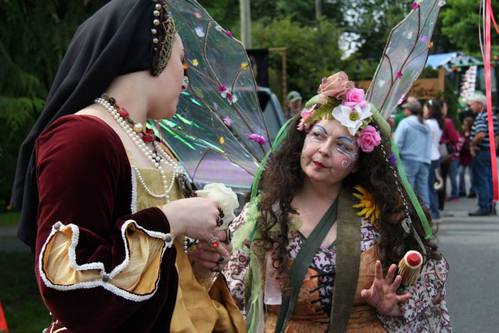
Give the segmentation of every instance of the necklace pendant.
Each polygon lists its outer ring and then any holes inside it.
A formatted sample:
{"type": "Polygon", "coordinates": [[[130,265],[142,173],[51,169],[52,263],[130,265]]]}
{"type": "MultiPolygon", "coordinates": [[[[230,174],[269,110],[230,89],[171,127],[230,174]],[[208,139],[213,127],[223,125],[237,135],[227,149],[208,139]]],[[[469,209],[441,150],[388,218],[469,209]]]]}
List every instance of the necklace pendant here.
{"type": "Polygon", "coordinates": [[[146,143],[150,143],[154,141],[154,136],[153,136],[149,134],[144,134],[142,138],[142,140],[146,143]]]}
{"type": "Polygon", "coordinates": [[[129,117],[129,114],[127,110],[124,108],[120,107],[118,111],[119,114],[121,118],[126,119],[130,118],[129,117]]]}
{"type": "Polygon", "coordinates": [[[176,176],[179,173],[183,176],[178,169],[177,162],[172,159],[168,154],[164,153],[161,147],[156,140],[153,130],[140,123],[136,123],[130,118],[127,110],[117,105],[115,99],[104,95],[94,101],[104,107],[117,121],[123,130],[129,135],[132,140],[149,159],[160,173],[164,189],[164,194],[157,194],[151,191],[141,176],[139,170],[135,169],[137,175],[140,181],[147,193],[156,198],[165,198],[167,203],[170,202],[170,193],[177,181],[187,198],[193,195],[192,187],[186,178],[179,182],[176,176]],[[164,162],[172,171],[172,175],[170,181],[168,182],[161,164],[164,162]],[[151,144],[151,149],[142,143],[142,142],[151,144]]]}
{"type": "Polygon", "coordinates": [[[144,127],[143,126],[141,123],[135,123],[133,126],[133,128],[134,132],[139,133],[141,133],[142,132],[144,127]]]}
{"type": "Polygon", "coordinates": [[[143,136],[142,138],[145,143],[150,143],[154,141],[154,132],[153,130],[149,128],[145,128],[145,131],[143,132],[143,136]]]}

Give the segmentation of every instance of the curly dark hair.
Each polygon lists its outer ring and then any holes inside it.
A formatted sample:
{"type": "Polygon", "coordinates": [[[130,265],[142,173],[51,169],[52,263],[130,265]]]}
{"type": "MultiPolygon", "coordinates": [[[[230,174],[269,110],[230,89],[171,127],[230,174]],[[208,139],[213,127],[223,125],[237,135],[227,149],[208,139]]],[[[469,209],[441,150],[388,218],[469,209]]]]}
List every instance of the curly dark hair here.
{"type": "MultiPolygon", "coordinates": [[[[288,257],[287,253],[289,226],[288,215],[296,212],[291,205],[294,196],[304,186],[304,174],[301,168],[300,159],[306,133],[296,130],[297,125],[300,119],[298,118],[292,123],[286,137],[279,148],[271,157],[262,177],[259,187],[262,194],[259,206],[261,217],[257,224],[259,229],[260,238],[256,239],[263,252],[276,249],[276,256],[273,265],[286,281],[288,257]]],[[[360,153],[358,171],[349,175],[344,181],[344,186],[354,186],[360,184],[370,192],[381,211],[380,224],[380,238],[377,244],[380,258],[385,268],[392,263],[397,263],[408,250],[420,248],[412,234],[408,235],[403,231],[401,223],[405,216],[404,201],[396,186],[396,182],[400,183],[398,173],[394,173],[386,157],[391,154],[390,141],[381,131],[382,143],[371,153],[360,153]]],[[[426,248],[428,257],[436,259],[440,258],[437,247],[433,242],[424,240],[424,232],[418,217],[411,205],[406,193],[404,192],[409,208],[412,221],[426,248]]],[[[431,221],[430,214],[425,210],[426,217],[431,221]]]]}

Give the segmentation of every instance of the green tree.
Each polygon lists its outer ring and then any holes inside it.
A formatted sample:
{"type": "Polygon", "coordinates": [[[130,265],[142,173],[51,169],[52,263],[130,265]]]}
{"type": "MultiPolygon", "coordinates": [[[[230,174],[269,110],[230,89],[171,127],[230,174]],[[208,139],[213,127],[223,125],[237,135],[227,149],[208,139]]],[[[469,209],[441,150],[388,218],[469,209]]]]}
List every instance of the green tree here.
{"type": "MultiPolygon", "coordinates": [[[[442,10],[442,31],[453,44],[457,46],[458,50],[475,55],[480,55],[479,36],[479,26],[480,20],[479,13],[480,1],[472,0],[447,0],[447,5],[442,10]]],[[[499,22],[499,1],[492,1],[493,10],[495,14],[495,19],[499,22]]],[[[493,43],[497,44],[498,39],[496,34],[492,32],[493,36],[495,35],[493,43]]],[[[499,51],[496,47],[495,54],[499,54],[499,51]]]]}
{"type": "MultiPolygon", "coordinates": [[[[299,22],[303,24],[314,25],[316,24],[316,12],[315,1],[311,0],[307,1],[300,1],[278,0],[274,2],[275,10],[275,14],[280,17],[291,17],[293,21],[299,22]]],[[[342,26],[344,19],[343,15],[344,1],[340,0],[332,0],[326,1],[322,0],[322,15],[325,19],[334,21],[335,25],[342,26]]],[[[251,0],[256,2],[254,6],[259,9],[259,15],[254,17],[270,17],[265,14],[267,13],[272,14],[267,11],[268,1],[262,0],[251,0]]]]}
{"type": "MultiPolygon", "coordinates": [[[[270,21],[286,17],[290,17],[292,21],[307,25],[316,25],[315,1],[283,0],[267,1],[269,0],[251,0],[251,16],[254,23],[261,20],[270,21]]],[[[218,23],[234,32],[239,32],[239,0],[199,0],[199,2],[218,23]]],[[[344,3],[348,3],[348,1],[342,0],[331,0],[327,1],[322,1],[322,16],[329,20],[333,20],[337,26],[343,26],[343,11],[344,3]]]]}
{"type": "Polygon", "coordinates": [[[2,165],[0,176],[0,210],[9,198],[14,174],[17,154],[20,145],[44,104],[44,100],[57,69],[58,65],[64,54],[71,37],[79,24],[103,2],[86,0],[82,2],[58,0],[36,1],[22,1],[2,0],[0,4],[0,72],[0,131],[2,135],[0,142],[0,158],[2,165]]]}
{"type": "Polygon", "coordinates": [[[344,11],[346,19],[346,23],[345,32],[350,33],[351,41],[358,46],[357,52],[361,58],[371,60],[378,62],[380,58],[389,34],[392,28],[402,20],[404,16],[408,14],[411,9],[409,4],[405,1],[379,0],[354,0],[352,1],[344,1],[344,11]]]}
{"type": "MultiPolygon", "coordinates": [[[[296,89],[303,93],[305,98],[314,95],[321,78],[328,75],[333,71],[342,68],[341,51],[338,46],[339,37],[341,32],[332,21],[320,20],[316,26],[306,26],[292,21],[291,17],[287,17],[270,21],[262,20],[253,25],[253,39],[255,47],[260,48],[283,47],[287,48],[287,62],[288,84],[289,89],[296,89]]],[[[280,84],[280,75],[275,70],[271,73],[271,83],[280,84]]],[[[272,68],[280,68],[280,64],[276,58],[271,63],[272,68]]],[[[273,86],[273,91],[281,91],[278,87],[273,86]]]]}
{"type": "Polygon", "coordinates": [[[234,32],[239,31],[239,0],[197,0],[206,10],[221,26],[234,32]]]}

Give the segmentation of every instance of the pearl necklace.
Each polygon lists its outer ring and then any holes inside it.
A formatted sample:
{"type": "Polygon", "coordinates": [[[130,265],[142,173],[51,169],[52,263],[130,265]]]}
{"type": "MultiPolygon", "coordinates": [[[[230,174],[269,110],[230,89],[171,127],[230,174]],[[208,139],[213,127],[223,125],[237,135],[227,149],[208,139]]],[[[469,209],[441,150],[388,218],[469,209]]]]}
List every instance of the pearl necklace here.
{"type": "MultiPolygon", "coordinates": [[[[175,183],[176,176],[182,172],[178,164],[174,159],[164,152],[160,145],[154,140],[152,143],[154,150],[146,145],[147,141],[140,137],[136,130],[140,129],[142,131],[143,127],[140,123],[136,123],[133,127],[130,120],[122,116],[116,104],[112,104],[107,100],[103,98],[97,98],[94,102],[105,108],[113,117],[124,131],[151,162],[160,173],[163,185],[164,193],[162,194],[157,194],[151,191],[146,185],[144,180],[141,175],[137,172],[138,177],[145,190],[154,197],[159,198],[165,198],[168,204],[170,201],[170,193],[175,183]],[[162,164],[162,162],[172,170],[172,176],[169,182],[167,179],[166,174],[162,164]]],[[[136,167],[134,169],[138,171],[136,167]]]]}

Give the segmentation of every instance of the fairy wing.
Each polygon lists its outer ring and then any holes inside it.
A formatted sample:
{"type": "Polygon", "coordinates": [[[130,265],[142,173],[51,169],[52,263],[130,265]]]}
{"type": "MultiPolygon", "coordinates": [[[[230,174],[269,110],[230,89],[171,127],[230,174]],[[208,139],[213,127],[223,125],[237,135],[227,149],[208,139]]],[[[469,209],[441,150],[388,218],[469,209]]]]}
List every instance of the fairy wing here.
{"type": "MultiPolygon", "coordinates": [[[[392,29],[387,43],[383,52],[382,58],[367,93],[367,99],[376,106],[383,118],[388,118],[394,109],[402,100],[422,71],[426,62],[431,44],[431,39],[440,8],[445,4],[445,0],[415,0],[412,4],[412,11],[397,25],[392,29]]],[[[425,232],[425,238],[431,237],[432,231],[427,219],[417,198],[403,171],[402,165],[399,158],[397,158],[397,169],[402,181],[402,185],[408,194],[412,204],[416,211],[425,232]]],[[[425,248],[422,244],[419,236],[416,231],[412,229],[416,240],[418,241],[423,252],[425,248]]],[[[411,221],[410,217],[403,222],[409,233],[411,221]]],[[[396,146],[392,145],[396,155],[398,155],[396,146]]]]}
{"type": "Polygon", "coordinates": [[[250,185],[254,174],[265,153],[270,147],[269,133],[261,110],[256,92],[256,85],[249,60],[243,45],[233,37],[231,32],[226,30],[213,20],[203,7],[193,0],[169,0],[170,10],[174,18],[178,32],[183,41],[185,52],[185,61],[188,66],[189,86],[181,95],[176,114],[171,120],[161,120],[155,124],[158,131],[182,163],[194,182],[222,182],[235,187],[246,187],[250,185]]]}
{"type": "Polygon", "coordinates": [[[445,0],[421,0],[412,2],[412,11],[396,26],[391,31],[380,62],[368,90],[367,99],[376,106],[384,118],[388,118],[393,110],[405,96],[424,68],[431,45],[431,39],[440,8],[445,4],[445,0]]]}

